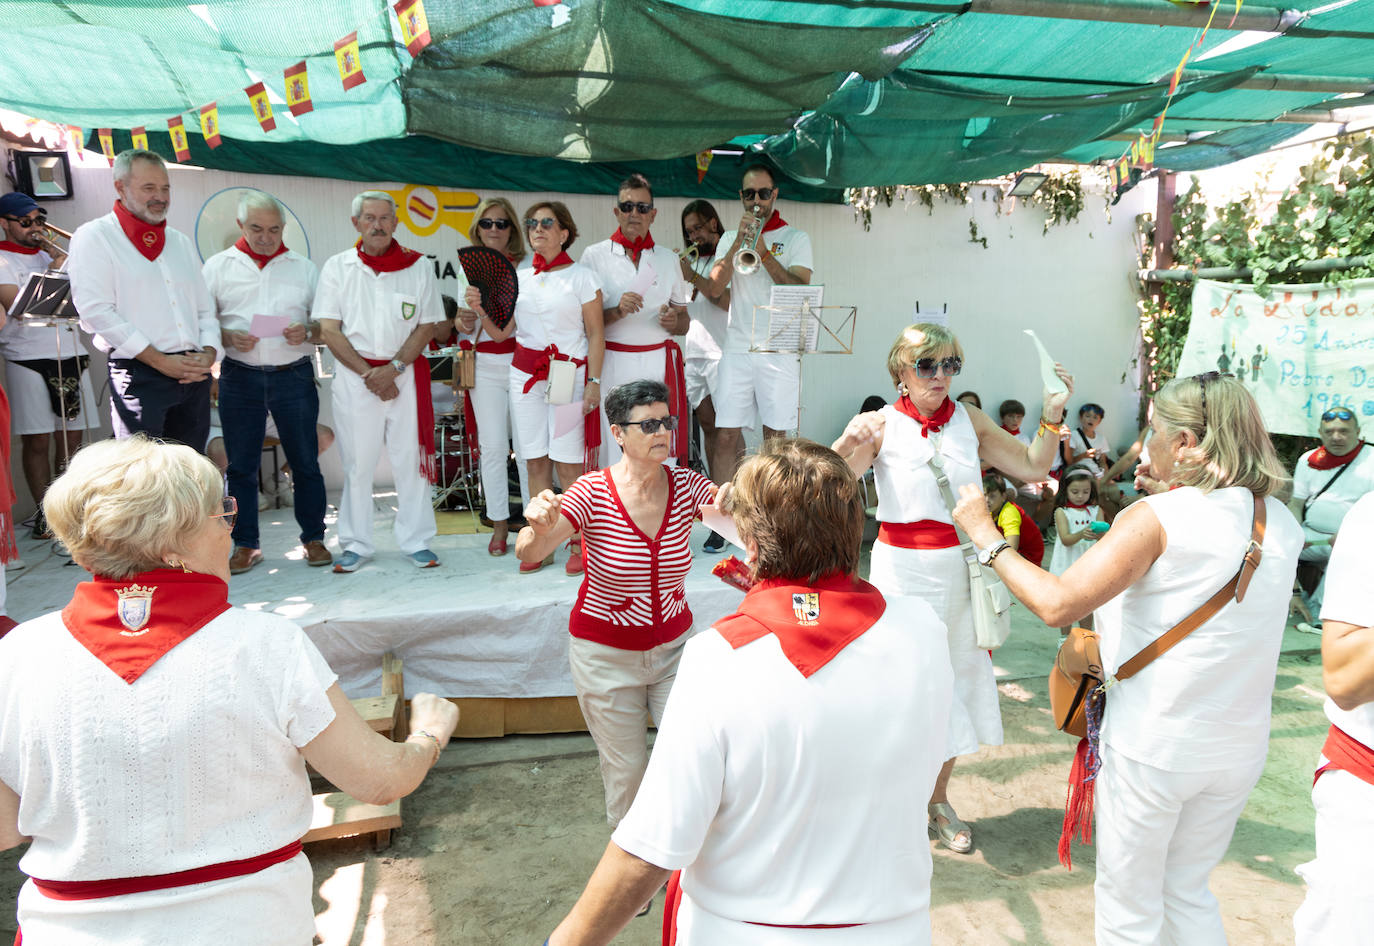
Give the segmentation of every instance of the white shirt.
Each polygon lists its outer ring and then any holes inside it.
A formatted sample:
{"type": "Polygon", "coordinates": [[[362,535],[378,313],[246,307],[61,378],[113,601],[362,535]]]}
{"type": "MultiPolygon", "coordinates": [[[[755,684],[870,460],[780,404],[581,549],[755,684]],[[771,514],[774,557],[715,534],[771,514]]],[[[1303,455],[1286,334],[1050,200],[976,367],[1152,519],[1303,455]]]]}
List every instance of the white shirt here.
{"type": "MultiPolygon", "coordinates": [[[[1173,772],[1199,772],[1249,766],[1265,757],[1276,668],[1302,536],[1293,515],[1272,496],[1266,502],[1267,520],[1262,559],[1242,602],[1233,601],[1139,673],[1109,689],[1101,740],[1130,759],[1173,772]]],[[[1168,546],[1143,577],[1095,612],[1104,662],[1110,673],[1188,615],[1229,582],[1239,567],[1250,537],[1253,514],[1252,493],[1239,486],[1205,493],[1190,486],[1141,499],[1159,518],[1168,546]]]]}
{"type": "Polygon", "coordinates": [[[214,307],[201,274],[201,264],[193,242],[179,231],[166,227],[164,248],[155,261],[150,261],[130,243],[113,212],[78,227],[70,243],[69,268],[73,300],[79,312],[81,326],[93,335],[96,347],[116,358],[131,359],[150,346],[163,354],[221,347],[219,324],[214,315],[214,307]]]}
{"type": "Polygon", "coordinates": [[[314,319],[341,320],[343,333],[359,356],[375,359],[393,359],[417,324],[430,324],[444,322],[443,306],[430,261],[423,254],[408,268],[394,272],[376,273],[361,260],[355,247],[328,258],[320,273],[314,304],[314,319]]]}
{"type": "MultiPolygon", "coordinates": [[[[758,270],[748,276],[734,271],[730,284],[731,295],[725,352],[748,352],[754,337],[755,306],[769,306],[772,287],[776,284],[761,262],[758,270]]],[[[785,226],[760,235],[758,245],[767,247],[785,269],[789,270],[797,266],[813,270],[812,244],[808,234],[790,225],[785,226]]],[[[761,340],[766,338],[769,312],[762,311],[757,315],[759,319],[757,337],[761,340]]],[[[730,231],[722,235],[718,245],[722,253],[732,245],[736,237],[736,231],[730,231]]]]}
{"type": "MultiPolygon", "coordinates": [[[[1374,490],[1374,444],[1366,444],[1336,481],[1305,509],[1303,524],[1309,541],[1328,538],[1340,530],[1343,519],[1358,499],[1374,490]]],[[[1304,501],[1317,493],[1345,467],[1322,470],[1311,468],[1307,461],[1314,451],[1309,451],[1299,458],[1294,473],[1293,498],[1304,501]]]]}
{"type": "Polygon", "coordinates": [[[618,847],[659,867],[683,870],[682,887],[693,908],[699,908],[687,946],[702,942],[717,946],[797,941],[869,943],[864,927],[837,931],[838,938],[815,940],[816,931],[766,929],[746,921],[783,924],[862,923],[911,918],[901,937],[886,942],[906,944],[929,942],[929,885],[932,866],[925,805],[944,758],[953,682],[944,626],[927,603],[915,598],[888,596],[885,615],[813,675],[805,678],[787,659],[772,633],[736,649],[712,628],[686,643],[651,759],[633,806],[612,837],[618,847]]]}
{"type": "MultiPolygon", "coordinates": [[[[63,359],[89,353],[74,330],[64,328],[59,331],[51,326],[38,326],[21,321],[17,316],[10,316],[0,332],[0,352],[9,362],[37,359],[63,359]]],[[[51,266],[52,258],[46,251],[41,250],[32,254],[17,253],[12,251],[0,251],[0,285],[13,285],[22,290],[31,273],[44,273],[51,266]]]]}
{"type": "Polygon", "coordinates": [[[530,349],[541,350],[555,344],[561,354],[584,359],[588,352],[588,343],[582,315],[582,305],[595,299],[600,287],[598,279],[591,270],[577,263],[559,270],[535,274],[532,264],[518,269],[519,295],[516,308],[516,338],[519,345],[530,349]]]}
{"type": "MultiPolygon", "coordinates": [[[[726,340],[728,312],[718,306],[697,288],[688,304],[687,308],[691,321],[685,340],[684,352],[685,358],[719,358],[726,340]]],[[[693,265],[693,270],[707,278],[714,262],[714,256],[698,260],[693,265]]]]}
{"type": "Polygon", "coordinates": [[[604,308],[618,306],[622,294],[629,289],[645,265],[651,266],[655,274],[654,282],[643,293],[643,304],[641,309],[605,326],[605,341],[631,345],[656,345],[670,339],[672,335],[658,323],[660,308],[669,301],[674,286],[682,281],[677,256],[667,249],[658,246],[642,251],[638,269],[622,245],[607,239],[588,247],[578,261],[594,274],[602,290],[604,308]]]}
{"type": "MultiPolygon", "coordinates": [[[[1355,503],[1345,518],[1327,566],[1321,618],[1364,627],[1374,627],[1374,585],[1370,582],[1374,570],[1374,558],[1368,543],[1374,531],[1374,493],[1370,493],[1355,503]]],[[[1374,702],[1363,704],[1352,710],[1342,710],[1328,697],[1325,706],[1326,715],[1332,723],[1366,746],[1374,748],[1374,702]]]]}
{"type": "MultiPolygon", "coordinates": [[[[257,314],[289,317],[292,323],[304,324],[308,321],[319,272],[310,260],[291,250],[273,258],[261,270],[251,256],[232,246],[206,260],[203,275],[215,305],[217,317],[223,330],[249,332],[253,316],[257,314]]],[[[231,346],[224,345],[224,357],[254,366],[275,366],[291,364],[310,354],[313,348],[308,342],[292,346],[279,334],[261,338],[249,352],[241,352],[231,346]]]]}
{"type": "Polygon", "coordinates": [[[1070,455],[1074,456],[1084,453],[1089,449],[1097,449],[1101,455],[1097,461],[1086,457],[1078,461],[1075,465],[1087,467],[1099,480],[1103,477],[1110,464],[1106,459],[1111,451],[1110,443],[1100,428],[1086,442],[1080,431],[1080,427],[1071,427],[1068,443],[1070,455]]]}
{"type": "Polygon", "coordinates": [[[918,423],[889,404],[880,410],[885,420],[882,447],[872,463],[879,500],[876,518],[881,522],[902,523],[931,520],[952,524],[951,514],[928,462],[938,447],[956,503],[961,485],[980,485],[981,477],[977,435],[964,405],[955,401],[953,416],[939,432],[923,437],[918,423]]]}

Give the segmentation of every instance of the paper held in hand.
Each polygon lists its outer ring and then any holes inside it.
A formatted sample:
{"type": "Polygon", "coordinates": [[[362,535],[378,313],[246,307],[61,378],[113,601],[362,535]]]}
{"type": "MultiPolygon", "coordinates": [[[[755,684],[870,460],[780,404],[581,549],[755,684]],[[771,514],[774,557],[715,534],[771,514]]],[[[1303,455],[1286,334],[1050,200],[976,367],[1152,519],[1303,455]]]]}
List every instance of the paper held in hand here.
{"type": "Polygon", "coordinates": [[[1051,394],[1065,393],[1068,387],[1055,371],[1055,360],[1049,353],[1032,329],[1023,330],[1033,341],[1039,354],[1042,382],[1046,391],[1051,394]]]}
{"type": "Polygon", "coordinates": [[[723,537],[730,543],[739,548],[745,547],[739,536],[738,532],[732,517],[728,516],[713,504],[699,506],[699,511],[703,524],[723,537]]]}

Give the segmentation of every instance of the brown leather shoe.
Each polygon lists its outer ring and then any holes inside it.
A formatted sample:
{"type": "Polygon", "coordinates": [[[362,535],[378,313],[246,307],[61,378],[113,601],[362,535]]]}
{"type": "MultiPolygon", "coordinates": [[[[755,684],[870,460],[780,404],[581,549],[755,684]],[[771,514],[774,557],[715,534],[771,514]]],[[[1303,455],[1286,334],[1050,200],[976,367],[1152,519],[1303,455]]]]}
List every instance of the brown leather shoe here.
{"type": "Polygon", "coordinates": [[[304,544],[305,558],[309,566],[324,566],[332,564],[333,558],[323,541],[315,540],[304,544]]]}
{"type": "Polygon", "coordinates": [[[235,547],[229,563],[231,575],[245,573],[264,560],[261,550],[245,547],[235,547]]]}

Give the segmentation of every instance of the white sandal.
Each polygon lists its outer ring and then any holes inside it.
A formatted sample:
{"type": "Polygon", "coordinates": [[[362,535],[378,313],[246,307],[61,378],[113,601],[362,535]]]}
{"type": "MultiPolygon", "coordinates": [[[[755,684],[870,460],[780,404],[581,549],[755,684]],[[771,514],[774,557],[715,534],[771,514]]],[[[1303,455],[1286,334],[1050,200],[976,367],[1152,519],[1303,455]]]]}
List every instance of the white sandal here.
{"type": "Polygon", "coordinates": [[[969,825],[960,820],[952,806],[946,802],[930,804],[928,808],[929,828],[942,845],[952,851],[962,854],[971,852],[973,845],[972,831],[969,825]],[[939,819],[944,819],[943,825],[939,819]]]}

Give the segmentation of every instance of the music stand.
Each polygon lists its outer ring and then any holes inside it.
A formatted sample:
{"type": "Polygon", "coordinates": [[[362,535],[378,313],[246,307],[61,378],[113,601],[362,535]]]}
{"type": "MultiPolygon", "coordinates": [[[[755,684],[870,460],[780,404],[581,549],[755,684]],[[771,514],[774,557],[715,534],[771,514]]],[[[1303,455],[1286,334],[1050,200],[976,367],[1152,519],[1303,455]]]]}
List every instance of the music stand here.
{"type": "MultiPolygon", "coordinates": [[[[69,424],[61,392],[66,383],[62,373],[62,335],[64,330],[76,338],[79,315],[71,298],[70,277],[64,272],[65,264],[59,269],[30,273],[11,308],[11,316],[24,324],[54,328],[57,345],[57,377],[59,389],[59,401],[64,407],[59,416],[62,433],[61,447],[64,469],[70,458],[68,443],[69,424]]],[[[80,413],[86,411],[78,367],[76,390],[80,413]]]]}
{"type": "Polygon", "coordinates": [[[796,356],[798,368],[797,417],[796,434],[800,435],[802,410],[803,358],[808,355],[829,354],[848,355],[853,353],[853,340],[857,317],[857,306],[815,304],[822,298],[823,286],[775,286],[770,304],[754,306],[749,353],[792,354],[796,356]],[[766,313],[766,324],[760,325],[760,312],[766,313]]]}

